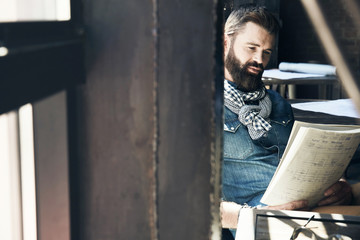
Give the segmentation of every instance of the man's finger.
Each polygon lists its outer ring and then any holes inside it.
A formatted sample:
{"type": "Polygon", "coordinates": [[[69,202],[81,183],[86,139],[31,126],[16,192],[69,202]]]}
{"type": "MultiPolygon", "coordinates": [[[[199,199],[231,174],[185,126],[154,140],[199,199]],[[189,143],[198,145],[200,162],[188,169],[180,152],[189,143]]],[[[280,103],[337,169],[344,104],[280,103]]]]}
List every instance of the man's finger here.
{"type": "Polygon", "coordinates": [[[350,185],[344,180],[339,180],[338,182],[334,184],[330,187],[324,192],[324,196],[327,198],[322,199],[318,204],[318,206],[331,205],[349,204],[351,202],[352,194],[352,190],[350,185]]]}
{"type": "Polygon", "coordinates": [[[342,189],[349,188],[350,188],[349,184],[347,182],[343,181],[340,181],[340,180],[334,184],[327,189],[324,193],[325,197],[330,196],[342,190],[342,189]]]}
{"type": "Polygon", "coordinates": [[[306,208],[308,204],[308,202],[304,200],[298,200],[300,201],[295,201],[280,205],[274,206],[269,206],[263,207],[263,209],[276,210],[292,210],[306,208]]]}
{"type": "Polygon", "coordinates": [[[333,205],[339,205],[348,204],[350,203],[352,198],[352,194],[351,189],[345,189],[343,190],[333,194],[330,196],[322,200],[318,203],[318,206],[333,205]]]}

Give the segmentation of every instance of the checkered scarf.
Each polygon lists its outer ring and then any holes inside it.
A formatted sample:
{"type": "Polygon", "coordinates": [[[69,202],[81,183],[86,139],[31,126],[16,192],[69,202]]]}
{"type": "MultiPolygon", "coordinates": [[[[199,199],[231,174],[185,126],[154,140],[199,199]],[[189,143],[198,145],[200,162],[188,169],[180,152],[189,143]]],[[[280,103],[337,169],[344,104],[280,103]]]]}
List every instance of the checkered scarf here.
{"type": "Polygon", "coordinates": [[[258,91],[248,92],[243,92],[237,89],[233,86],[226,80],[224,82],[224,102],[225,106],[238,115],[239,121],[248,128],[249,136],[254,140],[259,139],[264,134],[272,128],[269,122],[265,120],[270,115],[272,106],[271,100],[266,92],[265,87],[258,91]],[[259,104],[255,105],[247,104],[247,102],[259,100],[259,104]]]}

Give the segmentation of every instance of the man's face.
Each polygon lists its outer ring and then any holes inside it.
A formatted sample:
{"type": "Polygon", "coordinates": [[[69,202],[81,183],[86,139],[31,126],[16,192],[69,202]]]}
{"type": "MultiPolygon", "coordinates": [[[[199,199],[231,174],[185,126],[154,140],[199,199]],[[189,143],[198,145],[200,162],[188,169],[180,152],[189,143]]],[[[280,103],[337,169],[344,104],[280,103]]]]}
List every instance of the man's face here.
{"type": "Polygon", "coordinates": [[[269,62],[275,40],[275,36],[269,33],[264,29],[258,25],[251,22],[248,22],[244,27],[233,39],[227,38],[225,46],[225,68],[230,76],[227,76],[228,80],[235,82],[240,90],[247,91],[253,91],[261,88],[263,84],[261,79],[264,69],[269,62]]]}

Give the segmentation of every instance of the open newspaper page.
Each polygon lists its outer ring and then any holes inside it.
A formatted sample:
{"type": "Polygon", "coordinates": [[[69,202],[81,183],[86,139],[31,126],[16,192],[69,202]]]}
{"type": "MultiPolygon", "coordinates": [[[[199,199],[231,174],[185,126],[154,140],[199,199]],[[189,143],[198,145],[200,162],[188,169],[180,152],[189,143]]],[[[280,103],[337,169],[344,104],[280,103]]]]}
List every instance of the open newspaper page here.
{"type": "Polygon", "coordinates": [[[265,204],[270,205],[278,205],[290,202],[296,200],[308,200],[310,207],[315,205],[322,197],[325,190],[341,178],[360,142],[360,126],[346,125],[336,125],[314,124],[295,121],[295,123],[282,159],[261,201],[265,204]]]}

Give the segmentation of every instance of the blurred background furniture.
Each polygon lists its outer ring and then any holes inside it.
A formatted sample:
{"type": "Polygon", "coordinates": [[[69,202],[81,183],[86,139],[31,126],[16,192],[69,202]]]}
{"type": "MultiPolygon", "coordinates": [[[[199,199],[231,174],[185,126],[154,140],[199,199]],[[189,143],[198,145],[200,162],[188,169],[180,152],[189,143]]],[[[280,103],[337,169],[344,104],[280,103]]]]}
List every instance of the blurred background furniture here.
{"type": "Polygon", "coordinates": [[[297,98],[296,89],[296,85],[317,85],[318,93],[316,98],[323,99],[339,99],[341,96],[341,87],[337,77],[333,75],[329,76],[325,75],[313,74],[300,73],[286,72],[280,71],[277,69],[273,69],[269,70],[265,70],[262,79],[265,85],[274,90],[277,90],[282,96],[286,98],[293,99],[297,98]]]}

